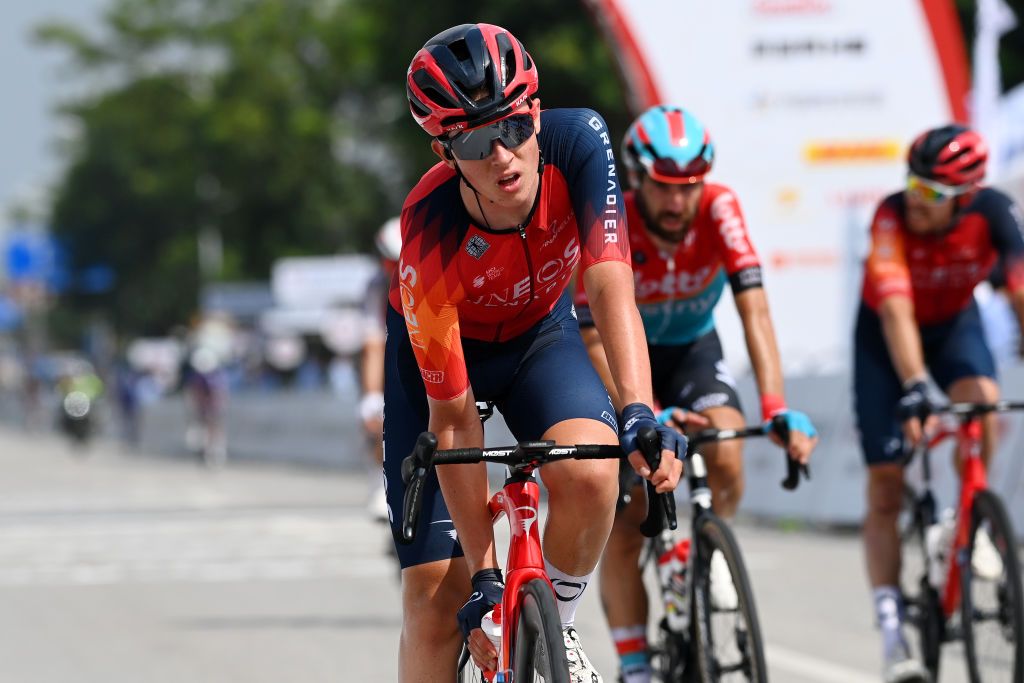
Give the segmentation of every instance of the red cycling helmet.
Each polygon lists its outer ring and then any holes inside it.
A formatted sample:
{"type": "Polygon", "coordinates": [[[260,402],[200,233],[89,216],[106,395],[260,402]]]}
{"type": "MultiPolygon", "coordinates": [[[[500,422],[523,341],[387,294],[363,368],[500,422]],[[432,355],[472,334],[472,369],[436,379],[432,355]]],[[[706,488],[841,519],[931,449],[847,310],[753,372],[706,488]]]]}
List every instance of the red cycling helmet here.
{"type": "Polygon", "coordinates": [[[513,111],[538,90],[538,76],[535,64],[521,43],[507,30],[491,24],[480,23],[455,26],[433,37],[414,56],[407,73],[407,95],[413,117],[428,134],[437,137],[449,132],[484,125],[505,116],[513,111]]]}
{"type": "Polygon", "coordinates": [[[988,153],[987,144],[978,133],[962,125],[953,124],[923,132],[912,144],[908,154],[908,162],[910,171],[917,176],[952,187],[958,187],[977,184],[984,178],[988,153]]]}

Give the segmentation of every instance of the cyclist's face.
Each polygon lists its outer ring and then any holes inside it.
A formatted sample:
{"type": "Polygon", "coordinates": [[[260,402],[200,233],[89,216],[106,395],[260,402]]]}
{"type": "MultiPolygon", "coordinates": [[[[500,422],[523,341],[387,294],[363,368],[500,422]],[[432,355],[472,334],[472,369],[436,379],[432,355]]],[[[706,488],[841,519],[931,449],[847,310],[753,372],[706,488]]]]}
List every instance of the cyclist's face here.
{"type": "Polygon", "coordinates": [[[912,192],[908,192],[904,194],[906,199],[905,210],[905,218],[907,227],[911,232],[919,234],[930,234],[944,231],[949,225],[953,218],[955,201],[952,197],[937,202],[923,198],[912,192]]]}
{"type": "Polygon", "coordinates": [[[703,188],[703,182],[693,183],[672,184],[659,182],[644,173],[639,188],[649,219],[664,231],[672,233],[684,231],[689,228],[698,210],[703,188]]]}
{"type": "Polygon", "coordinates": [[[456,164],[470,184],[480,193],[481,197],[508,209],[524,206],[532,207],[538,180],[538,169],[540,154],[536,132],[540,131],[540,113],[539,100],[534,99],[531,104],[523,104],[515,113],[527,113],[533,116],[535,134],[514,149],[510,149],[499,139],[493,140],[490,155],[483,159],[476,160],[452,159],[445,156],[443,148],[435,141],[435,150],[450,167],[456,164]]]}

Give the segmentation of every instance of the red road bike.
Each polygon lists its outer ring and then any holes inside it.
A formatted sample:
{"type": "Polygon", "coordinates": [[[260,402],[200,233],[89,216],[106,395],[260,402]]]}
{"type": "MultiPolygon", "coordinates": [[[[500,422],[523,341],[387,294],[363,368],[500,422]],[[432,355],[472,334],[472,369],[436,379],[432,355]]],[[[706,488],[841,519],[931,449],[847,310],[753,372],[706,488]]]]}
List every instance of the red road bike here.
{"type": "Polygon", "coordinates": [[[1024,409],[1024,402],[999,401],[993,404],[955,403],[934,412],[953,418],[953,424],[945,424],[939,433],[908,453],[904,465],[920,455],[923,483],[919,492],[907,486],[902,533],[905,578],[917,592],[907,590],[907,581],[903,581],[909,620],[918,628],[923,660],[934,681],[938,679],[942,643],[963,639],[969,677],[972,683],[988,681],[1024,682],[1024,601],[1017,539],[1003,503],[988,487],[985,467],[980,456],[982,429],[980,417],[989,413],[1024,409]],[[959,499],[953,518],[946,521],[944,535],[931,488],[930,450],[945,439],[957,436],[961,477],[959,499]],[[929,576],[929,568],[942,561],[946,569],[929,576]],[[940,582],[934,574],[945,576],[940,582]],[[929,543],[929,529],[934,536],[929,543]]]}
{"type": "MultiPolygon", "coordinates": [[[[618,446],[587,445],[560,446],[550,441],[522,442],[513,447],[436,450],[437,440],[427,431],[419,436],[413,453],[403,461],[403,478],[406,482],[402,534],[407,542],[414,538],[419,518],[423,487],[431,468],[437,465],[488,462],[504,464],[509,468],[504,487],[490,499],[488,507],[495,523],[504,515],[509,521],[511,536],[505,571],[505,588],[501,605],[502,627],[498,671],[484,673],[474,665],[465,646],[460,657],[458,680],[463,682],[528,683],[541,680],[545,683],[569,683],[568,664],[554,592],[545,570],[539,527],[540,488],[534,475],[535,470],[546,463],[572,458],[581,459],[621,458],[624,454],[618,446]]],[[[648,517],[675,529],[675,505],[671,493],[649,498],[648,517]]],[[[657,432],[652,429],[640,432],[641,449],[653,469],[657,468],[660,458],[657,432]]]]}

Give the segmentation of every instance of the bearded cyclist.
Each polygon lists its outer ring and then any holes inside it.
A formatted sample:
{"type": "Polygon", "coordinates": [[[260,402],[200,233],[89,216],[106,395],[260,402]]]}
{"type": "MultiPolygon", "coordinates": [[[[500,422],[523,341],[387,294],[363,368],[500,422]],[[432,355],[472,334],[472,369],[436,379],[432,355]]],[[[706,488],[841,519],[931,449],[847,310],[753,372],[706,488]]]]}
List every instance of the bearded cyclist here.
{"type": "MultiPolygon", "coordinates": [[[[791,433],[789,452],[805,464],[816,442],[816,431],[806,415],[786,408],[781,365],[762,281],[760,262],[751,243],[737,199],[727,186],[704,181],[714,159],[714,147],[706,127],[689,111],[673,106],[656,106],[643,113],[627,130],[622,153],[634,191],[625,195],[637,303],[645,326],[656,398],[679,425],[710,426],[721,429],[742,427],[745,423],[735,385],[724,360],[712,313],[726,284],[730,284],[744,328],[747,346],[761,398],[762,420],[784,414],[791,433]]],[[[647,651],[647,600],[638,560],[644,543],[638,528],[645,515],[643,495],[632,495],[632,501],[617,517],[601,565],[601,594],[625,683],[649,683],[652,673],[647,651]]],[[[734,515],[743,491],[741,441],[730,441],[704,450],[715,512],[728,519],[734,515]]],[[[606,380],[610,376],[607,337],[590,323],[587,292],[580,292],[577,301],[583,335],[595,365],[606,380]]],[[[737,597],[724,557],[719,552],[711,557],[712,599],[722,608],[736,605],[737,597]]]]}
{"type": "MultiPolygon", "coordinates": [[[[517,440],[550,439],[560,443],[621,444],[632,465],[663,492],[675,489],[682,468],[676,455],[686,441],[660,425],[662,465],[652,473],[635,447],[639,428],[658,425],[651,408],[650,374],[641,321],[634,303],[623,207],[609,134],[601,115],[586,109],[539,110],[537,67],[521,43],[505,29],[489,24],[462,24],[436,35],[414,57],[407,73],[407,94],[414,119],[430,136],[440,162],[427,172],[407,198],[401,214],[402,248],[396,278],[392,281],[385,363],[385,474],[394,535],[398,539],[404,487],[399,466],[422,430],[436,433],[440,449],[483,446],[483,434],[475,401],[494,400],[517,440]],[[567,284],[578,265],[597,327],[604,330],[617,393],[625,407],[618,417],[580,339],[567,284]]],[[[486,470],[483,464],[445,467],[427,482],[420,531],[412,545],[397,545],[402,571],[403,618],[399,667],[402,682],[453,680],[461,638],[465,636],[476,663],[493,669],[496,653],[479,627],[483,615],[501,599],[502,584],[489,513],[486,470]]],[[[573,626],[576,608],[596,566],[612,524],[617,493],[617,462],[608,460],[564,461],[545,466],[540,473],[548,491],[549,511],[543,536],[546,570],[556,590],[572,682],[594,683],[602,680],[584,654],[573,626]]]]}
{"type": "MultiPolygon", "coordinates": [[[[884,680],[894,682],[928,681],[924,667],[911,656],[902,631],[904,607],[899,588],[900,548],[897,521],[904,495],[901,431],[911,445],[919,441],[931,409],[927,382],[929,375],[952,402],[992,402],[999,398],[994,359],[987,346],[973,292],[976,285],[987,277],[996,262],[1001,260],[1018,322],[1024,330],[1024,242],[1020,207],[998,189],[982,187],[988,152],[985,142],[976,132],[958,124],[924,131],[909,147],[907,188],[884,199],[877,209],[871,227],[872,247],[865,266],[861,305],[856,326],[854,369],[855,405],[863,455],[869,468],[864,539],[867,567],[883,642],[884,680]]],[[[988,462],[995,446],[995,415],[983,416],[982,460],[988,462]]]]}

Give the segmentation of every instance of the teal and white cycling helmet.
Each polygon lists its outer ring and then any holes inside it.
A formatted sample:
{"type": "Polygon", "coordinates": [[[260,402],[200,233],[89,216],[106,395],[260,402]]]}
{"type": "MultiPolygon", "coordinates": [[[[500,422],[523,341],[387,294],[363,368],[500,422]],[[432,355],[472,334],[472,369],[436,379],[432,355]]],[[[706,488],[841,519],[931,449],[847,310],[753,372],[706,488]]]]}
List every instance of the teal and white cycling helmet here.
{"type": "Polygon", "coordinates": [[[656,181],[675,184],[691,184],[700,182],[711,169],[714,157],[714,146],[704,125],[690,112],[680,107],[658,105],[648,109],[635,120],[626,133],[622,148],[622,156],[628,169],[637,173],[644,172],[656,181]]]}

